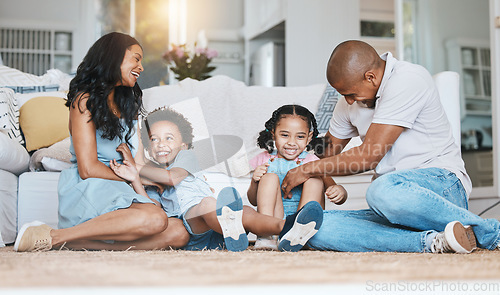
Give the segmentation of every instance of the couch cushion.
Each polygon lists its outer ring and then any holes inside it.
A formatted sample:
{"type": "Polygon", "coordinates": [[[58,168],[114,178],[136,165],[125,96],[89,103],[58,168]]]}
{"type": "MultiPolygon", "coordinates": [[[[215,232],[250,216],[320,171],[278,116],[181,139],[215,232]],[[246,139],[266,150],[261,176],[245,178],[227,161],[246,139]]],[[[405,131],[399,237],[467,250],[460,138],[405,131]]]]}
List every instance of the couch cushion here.
{"type": "Polygon", "coordinates": [[[25,103],[20,109],[20,125],[25,137],[26,143],[26,148],[29,152],[43,147],[47,147],[69,136],[68,122],[69,120],[69,110],[65,105],[65,99],[58,97],[36,97],[25,103]]]}

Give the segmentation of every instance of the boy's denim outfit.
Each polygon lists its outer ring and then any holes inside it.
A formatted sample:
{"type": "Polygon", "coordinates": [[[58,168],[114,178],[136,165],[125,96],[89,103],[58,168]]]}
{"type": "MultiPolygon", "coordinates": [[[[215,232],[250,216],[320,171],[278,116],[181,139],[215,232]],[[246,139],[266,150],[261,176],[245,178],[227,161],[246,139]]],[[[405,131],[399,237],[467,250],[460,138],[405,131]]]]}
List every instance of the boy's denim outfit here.
{"type": "Polygon", "coordinates": [[[484,219],[468,211],[467,195],[460,181],[454,174],[445,169],[435,168],[426,168],[396,171],[380,176],[369,187],[366,197],[370,209],[350,211],[333,210],[324,212],[324,218],[323,225],[315,236],[308,242],[309,246],[316,249],[359,252],[376,251],[405,252],[420,252],[429,251],[432,234],[443,230],[450,220],[457,220],[466,225],[471,225],[477,238],[478,246],[490,250],[495,249],[500,241],[500,222],[495,219],[484,219]]]}

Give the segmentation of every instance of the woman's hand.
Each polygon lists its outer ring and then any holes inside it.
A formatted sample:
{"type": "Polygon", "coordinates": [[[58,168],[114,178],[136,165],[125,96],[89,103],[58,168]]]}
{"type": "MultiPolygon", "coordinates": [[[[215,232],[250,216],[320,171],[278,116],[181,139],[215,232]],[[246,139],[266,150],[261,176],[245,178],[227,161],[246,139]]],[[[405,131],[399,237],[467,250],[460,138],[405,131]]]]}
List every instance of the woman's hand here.
{"type": "Polygon", "coordinates": [[[340,205],[344,203],[347,199],[348,194],[344,187],[341,185],[332,185],[327,188],[325,192],[326,196],[330,199],[330,201],[338,205],[340,205]]]}
{"type": "Polygon", "coordinates": [[[266,163],[263,164],[255,168],[252,178],[254,182],[259,182],[263,175],[264,175],[267,173],[267,169],[270,164],[266,162],[266,163]]]}

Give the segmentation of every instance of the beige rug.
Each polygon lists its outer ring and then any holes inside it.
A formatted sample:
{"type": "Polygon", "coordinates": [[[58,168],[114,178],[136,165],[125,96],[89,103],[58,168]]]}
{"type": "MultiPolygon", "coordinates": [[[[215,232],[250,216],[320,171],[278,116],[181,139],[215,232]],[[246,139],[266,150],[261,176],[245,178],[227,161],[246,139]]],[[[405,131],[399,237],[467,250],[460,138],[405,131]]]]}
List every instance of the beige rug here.
{"type": "Polygon", "coordinates": [[[334,284],[344,283],[365,284],[371,282],[422,281],[434,280],[475,281],[493,280],[500,283],[500,251],[492,251],[480,250],[468,255],[415,253],[410,254],[398,253],[347,253],[312,251],[307,250],[296,253],[269,252],[248,250],[238,253],[223,251],[203,251],[199,252],[179,251],[134,251],[122,252],[100,251],[85,252],[67,250],[32,253],[18,253],[13,251],[11,247],[0,248],[0,287],[6,288],[29,287],[101,287],[110,286],[169,287],[256,284],[334,284]]]}

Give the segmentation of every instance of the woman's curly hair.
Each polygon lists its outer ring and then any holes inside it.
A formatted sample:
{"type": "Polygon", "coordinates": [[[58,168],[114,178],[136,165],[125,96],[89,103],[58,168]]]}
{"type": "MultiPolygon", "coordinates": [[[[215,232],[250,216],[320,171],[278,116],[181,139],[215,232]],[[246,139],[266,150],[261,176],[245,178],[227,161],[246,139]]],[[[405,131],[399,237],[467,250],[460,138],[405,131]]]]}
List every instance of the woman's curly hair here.
{"type": "Polygon", "coordinates": [[[120,123],[120,118],[116,117],[111,111],[108,105],[107,98],[114,89],[114,100],[128,129],[125,138],[126,143],[130,145],[129,141],[134,131],[134,122],[137,118],[139,111],[142,106],[142,92],[137,82],[134,87],[116,86],[122,80],[121,67],[126,51],[133,45],[140,45],[136,39],[128,35],[116,32],[112,32],[103,36],[93,44],[80,64],[77,69],[76,76],[71,80],[66,105],[70,108],[74,108],[78,106],[82,98],[88,96],[86,107],[90,112],[91,116],[90,120],[94,122],[96,129],[102,131],[102,138],[111,140],[117,138],[123,139],[124,126],[120,123]]]}

